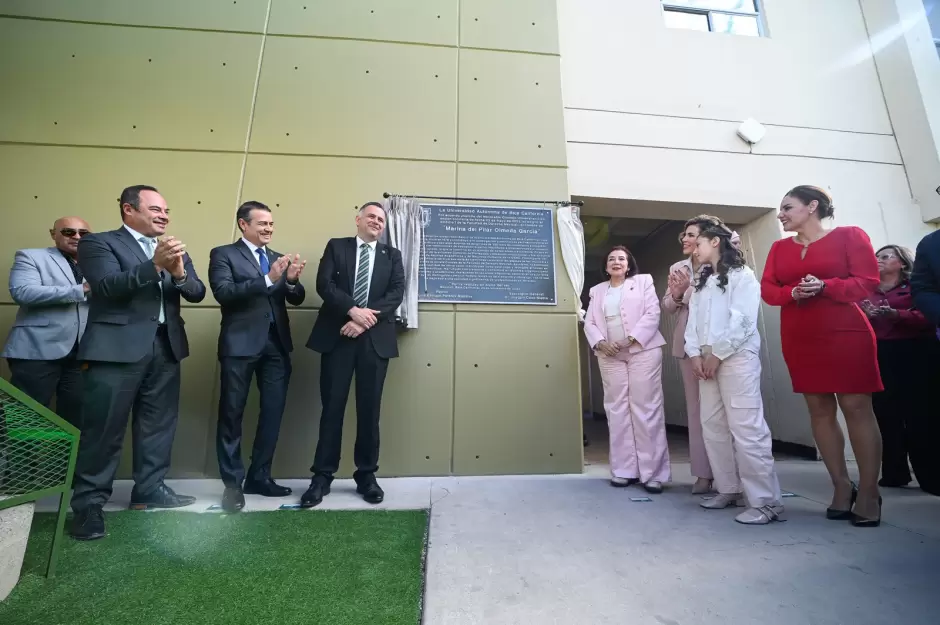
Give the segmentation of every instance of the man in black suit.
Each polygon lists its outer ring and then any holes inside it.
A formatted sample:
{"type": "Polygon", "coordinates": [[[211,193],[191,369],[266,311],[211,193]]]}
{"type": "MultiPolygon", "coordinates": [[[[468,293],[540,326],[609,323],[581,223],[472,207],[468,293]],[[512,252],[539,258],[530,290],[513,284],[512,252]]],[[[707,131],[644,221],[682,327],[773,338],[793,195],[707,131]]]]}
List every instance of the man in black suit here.
{"type": "Polygon", "coordinates": [[[268,248],[274,229],[274,222],[270,209],[262,203],[250,201],[239,206],[236,215],[237,224],[243,236],[238,242],[214,248],[210,253],[209,280],[212,293],[221,306],[222,322],[217,351],[222,368],[216,443],[220,474],[225,486],[222,502],[224,511],[237,512],[245,506],[244,493],[273,497],[283,497],[291,494],[291,489],[276,484],[270,475],[291,373],[290,354],[293,350],[286,304],[301,305],[305,298],[304,288],[299,279],[306,262],[298,256],[282,255],[268,248]],[[260,412],[247,479],[241,455],[242,419],[253,375],[257,376],[260,393],[260,412]]]}
{"type": "Polygon", "coordinates": [[[397,336],[395,323],[396,311],[403,300],[405,281],[401,252],[377,241],[387,225],[385,211],[379,203],[371,202],[361,207],[356,218],[357,237],[330,239],[318,266],[316,286],[323,303],[306,347],[321,353],[320,387],[322,407],[317,448],[312,470],[314,475],[310,486],[301,498],[301,507],[308,508],[318,505],[330,491],[330,485],[339,465],[343,419],[353,373],[356,379],[357,433],[354,453],[356,490],[368,503],[381,503],[385,494],[376,481],[379,452],[379,416],[382,393],[389,360],[398,356],[397,336]]]}
{"type": "Polygon", "coordinates": [[[192,504],[196,498],[177,494],[163,482],[169,467],[178,413],[180,389],[180,361],[190,353],[180,309],[180,297],[195,304],[203,300],[207,290],[197,276],[184,244],[173,236],[164,236],[170,219],[166,201],[154,187],[139,185],[125,188],[119,201],[123,226],[117,230],[83,236],[79,244],[79,265],[91,289],[87,327],[80,343],[78,357],[83,364],[84,397],[82,411],[83,423],[71,505],[75,513],[70,531],[77,540],[93,540],[106,535],[102,507],[110,497],[129,414],[133,413],[133,475],[135,483],[131,497],[131,509],[174,508],[192,504]]]}

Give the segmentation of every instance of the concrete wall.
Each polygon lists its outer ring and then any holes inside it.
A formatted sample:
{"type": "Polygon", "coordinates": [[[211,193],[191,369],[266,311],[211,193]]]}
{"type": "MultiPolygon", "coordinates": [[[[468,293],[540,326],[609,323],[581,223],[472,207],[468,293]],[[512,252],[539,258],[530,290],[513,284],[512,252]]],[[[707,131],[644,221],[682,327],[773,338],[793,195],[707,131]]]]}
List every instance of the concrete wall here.
{"type": "Polygon", "coordinates": [[[903,161],[905,165],[914,199],[920,206],[923,221],[940,222],[940,115],[940,62],[925,8],[929,6],[934,23],[940,21],[940,5],[932,2],[928,5],[921,0],[860,0],[884,94],[903,161]]]}
{"type": "MultiPolygon", "coordinates": [[[[160,187],[174,213],[170,232],[187,242],[197,270],[204,278],[210,248],[235,240],[234,211],[240,200],[257,199],[273,207],[278,229],[272,247],[309,259],[307,303],[290,314],[295,344],[304,344],[321,303],[312,288],[315,265],[328,238],[352,234],[355,207],[387,191],[408,194],[519,198],[568,198],[555,0],[400,0],[396,2],[315,0],[104,0],[80,3],[67,0],[5,0],[0,3],[0,179],[10,217],[0,235],[0,274],[6,275],[15,248],[47,245],[51,221],[62,214],[81,214],[97,231],[118,227],[116,199],[123,186],[144,183],[160,187]]],[[[402,357],[391,364],[383,408],[382,473],[406,475],[581,471],[576,304],[559,260],[557,307],[424,306],[419,329],[401,337],[402,357]]],[[[214,437],[218,372],[215,349],[220,314],[212,299],[184,310],[193,355],[184,362],[181,416],[171,469],[174,476],[216,475],[214,437]]],[[[318,356],[299,346],[275,467],[277,476],[308,476],[319,421],[318,356]]],[[[355,402],[349,401],[342,473],[351,471],[355,402]]],[[[4,292],[0,296],[0,328],[8,328],[16,309],[4,292]]],[[[257,397],[252,395],[245,425],[245,447],[250,449],[257,397]]],[[[126,446],[122,475],[128,474],[130,449],[126,446]]]]}
{"type": "MultiPolygon", "coordinates": [[[[933,227],[923,222],[923,192],[913,194],[908,172],[919,166],[930,170],[933,158],[920,141],[915,163],[902,158],[882,84],[873,56],[866,19],[858,0],[762,0],[767,36],[757,38],[665,28],[659,0],[558,0],[570,193],[587,201],[586,214],[682,220],[704,211],[747,226],[739,228],[752,266],[760,273],[771,243],[784,235],[772,214],[786,190],[798,184],[816,184],[831,190],[837,207],[835,225],[852,224],[865,228],[876,247],[890,242],[913,247],[933,227]],[[739,124],[750,116],[766,126],[767,136],[753,147],[734,135],[739,124]]],[[[774,438],[812,445],[804,402],[793,393],[779,343],[779,311],[766,306],[762,312],[766,347],[764,394],[774,438]]],[[[667,254],[678,257],[675,241],[663,233],[667,254]]],[[[927,134],[933,128],[922,121],[914,127],[927,134]]],[[[885,88],[906,90],[910,85],[892,83],[885,88]]],[[[898,97],[907,102],[916,95],[906,91],[898,97]]],[[[894,3],[872,0],[871,5],[894,3]]]]}

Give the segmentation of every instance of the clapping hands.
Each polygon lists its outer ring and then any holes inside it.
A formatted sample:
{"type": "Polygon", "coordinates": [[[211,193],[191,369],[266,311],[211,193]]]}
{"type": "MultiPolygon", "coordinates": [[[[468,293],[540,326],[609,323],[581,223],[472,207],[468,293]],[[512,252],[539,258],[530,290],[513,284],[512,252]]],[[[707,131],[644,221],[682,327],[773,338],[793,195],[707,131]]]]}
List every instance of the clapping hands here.
{"type": "Polygon", "coordinates": [[[691,280],[685,268],[680,268],[670,274],[668,280],[668,287],[670,295],[676,302],[681,301],[691,284],[691,280]]]}
{"type": "Polygon", "coordinates": [[[158,272],[165,270],[175,279],[180,279],[183,275],[185,271],[184,259],[186,245],[171,235],[158,240],[153,257],[153,262],[158,272]]]}

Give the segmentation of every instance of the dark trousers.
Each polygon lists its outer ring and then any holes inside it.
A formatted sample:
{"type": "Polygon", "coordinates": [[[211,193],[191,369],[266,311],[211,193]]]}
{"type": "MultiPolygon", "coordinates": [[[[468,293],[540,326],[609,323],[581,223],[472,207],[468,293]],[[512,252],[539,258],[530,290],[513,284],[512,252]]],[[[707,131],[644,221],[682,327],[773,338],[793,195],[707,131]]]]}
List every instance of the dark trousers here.
{"type": "Polygon", "coordinates": [[[221,386],[216,441],[220,475],[226,487],[241,486],[246,477],[241,451],[242,421],[253,374],[260,394],[260,412],[247,477],[249,481],[259,482],[271,478],[271,469],[286,401],[289,382],[292,370],[289,356],[282,347],[276,330],[272,324],[264,349],[261,354],[251,357],[221,357],[221,386]]]}
{"type": "Polygon", "coordinates": [[[353,458],[357,469],[353,477],[358,479],[375,473],[378,469],[379,447],[379,422],[381,399],[389,360],[378,356],[368,335],[363,335],[355,339],[341,337],[335,348],[321,357],[320,385],[322,410],[319,427],[319,437],[312,472],[331,481],[340,461],[344,413],[354,372],[356,383],[357,432],[353,458]]]}
{"type": "Polygon", "coordinates": [[[940,438],[940,422],[937,418],[936,401],[932,394],[940,380],[940,344],[933,338],[919,339],[878,340],[878,359],[885,391],[873,394],[873,406],[883,439],[882,480],[888,483],[905,484],[912,480],[908,465],[908,456],[915,476],[922,489],[936,495],[940,495],[940,458],[936,455],[934,447],[940,438]]]}
{"type": "Polygon", "coordinates": [[[178,419],[180,387],[180,363],[174,359],[165,330],[162,326],[154,337],[152,352],[136,363],[89,362],[84,375],[83,427],[75,475],[75,486],[71,503],[73,510],[80,511],[93,504],[104,505],[111,495],[113,482],[120,460],[128,418],[132,413],[133,475],[136,493],[145,496],[161,485],[170,465],[172,446],[178,419]]]}
{"type": "Polygon", "coordinates": [[[81,430],[81,417],[83,392],[81,366],[76,357],[77,350],[73,349],[69,355],[63,358],[54,360],[39,360],[7,359],[11,372],[11,383],[37,402],[51,409],[53,396],[56,401],[55,412],[62,418],[81,430]]]}

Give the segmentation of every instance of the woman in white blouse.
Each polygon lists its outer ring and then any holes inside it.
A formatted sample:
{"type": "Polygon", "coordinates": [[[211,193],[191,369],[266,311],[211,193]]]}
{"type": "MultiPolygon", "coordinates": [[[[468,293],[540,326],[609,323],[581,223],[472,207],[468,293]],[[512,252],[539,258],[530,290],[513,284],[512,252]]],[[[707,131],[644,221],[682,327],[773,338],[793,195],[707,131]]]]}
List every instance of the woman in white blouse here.
{"type": "Polygon", "coordinates": [[[608,280],[592,287],[584,327],[586,337],[597,356],[604,388],[604,404],[609,426],[611,484],[620,488],[641,482],[648,493],[662,493],[664,482],[670,481],[671,473],[665,425],[664,404],[661,374],[665,340],[659,331],[661,313],[652,278],[649,274],[639,274],[634,257],[624,246],[615,246],[606,257],[604,273],[608,280]]]}
{"type": "Polygon", "coordinates": [[[746,504],[750,507],[734,519],[743,524],[764,524],[785,520],[780,488],[774,468],[771,433],[764,418],[761,391],[760,337],[756,326],[761,297],[760,284],[751,269],[746,266],[742,252],[731,242],[733,232],[721,223],[702,231],[697,239],[696,254],[703,268],[690,301],[689,319],[685,334],[685,347],[699,383],[703,436],[718,495],[702,503],[703,508],[718,509],[746,504]]]}

